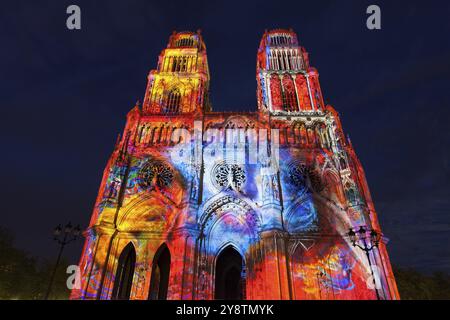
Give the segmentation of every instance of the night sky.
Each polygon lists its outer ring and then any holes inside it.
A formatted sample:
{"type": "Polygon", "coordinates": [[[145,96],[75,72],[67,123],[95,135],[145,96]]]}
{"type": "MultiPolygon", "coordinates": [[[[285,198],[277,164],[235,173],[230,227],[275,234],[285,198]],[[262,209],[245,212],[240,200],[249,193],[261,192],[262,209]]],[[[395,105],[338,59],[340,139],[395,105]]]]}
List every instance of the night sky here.
{"type": "MultiPolygon", "coordinates": [[[[309,51],[311,64],[319,70],[324,98],[340,113],[345,133],[349,134],[364,168],[384,233],[391,239],[388,248],[393,264],[425,271],[442,270],[450,273],[450,102],[450,40],[450,2],[430,1],[375,1],[382,9],[382,30],[372,32],[366,28],[366,9],[370,1],[222,1],[218,3],[211,1],[16,1],[2,2],[0,16],[1,184],[1,225],[15,232],[17,246],[37,256],[52,258],[58,253],[51,234],[54,226],[69,221],[87,227],[106,162],[125,123],[125,115],[144,94],[147,73],[156,66],[158,56],[173,30],[201,30],[206,43],[211,74],[211,98],[214,111],[256,110],[256,84],[255,75],[256,53],[264,29],[292,27],[297,33],[300,43],[309,51]],[[66,28],[66,7],[71,4],[80,5],[82,13],[82,30],[73,32],[66,28]]],[[[65,255],[72,262],[77,263],[81,252],[82,241],[70,245],[65,255]]]]}

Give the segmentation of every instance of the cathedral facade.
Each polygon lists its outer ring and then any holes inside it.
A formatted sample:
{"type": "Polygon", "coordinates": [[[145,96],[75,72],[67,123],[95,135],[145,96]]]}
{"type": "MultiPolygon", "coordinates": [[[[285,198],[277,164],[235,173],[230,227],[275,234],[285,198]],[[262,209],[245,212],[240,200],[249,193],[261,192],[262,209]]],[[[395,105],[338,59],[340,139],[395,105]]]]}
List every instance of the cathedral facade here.
{"type": "Polygon", "coordinates": [[[310,65],[308,54],[292,30],[277,29],[264,32],[257,54],[257,112],[214,112],[209,101],[209,71],[205,44],[200,32],[174,32],[159,57],[156,69],[150,72],[143,102],[138,104],[128,113],[123,134],[119,137],[105,169],[89,226],[84,234],[86,238],[80,263],[81,286],[71,292],[71,299],[390,299],[400,299],[386,249],[387,238],[382,234],[363,170],[350,141],[344,134],[338,115],[332,106],[324,104],[317,70],[310,65]]]}

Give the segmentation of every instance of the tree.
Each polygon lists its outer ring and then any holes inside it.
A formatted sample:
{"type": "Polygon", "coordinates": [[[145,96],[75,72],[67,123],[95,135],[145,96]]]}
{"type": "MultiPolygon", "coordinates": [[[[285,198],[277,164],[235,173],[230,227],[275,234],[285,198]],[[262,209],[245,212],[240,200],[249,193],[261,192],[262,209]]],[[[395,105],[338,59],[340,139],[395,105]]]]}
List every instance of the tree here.
{"type": "Polygon", "coordinates": [[[450,278],[448,275],[441,272],[436,272],[431,275],[424,274],[412,269],[394,267],[394,272],[401,299],[406,300],[450,300],[450,278]]]}
{"type": "MultiPolygon", "coordinates": [[[[54,266],[53,262],[43,259],[39,259],[30,255],[24,251],[19,249],[14,246],[14,236],[9,230],[0,226],[0,299],[43,299],[50,280],[50,276],[54,266]]],[[[66,286],[66,282],[67,276],[65,272],[68,264],[65,260],[61,260],[59,267],[58,267],[50,298],[57,299],[67,299],[70,293],[66,286]]]]}

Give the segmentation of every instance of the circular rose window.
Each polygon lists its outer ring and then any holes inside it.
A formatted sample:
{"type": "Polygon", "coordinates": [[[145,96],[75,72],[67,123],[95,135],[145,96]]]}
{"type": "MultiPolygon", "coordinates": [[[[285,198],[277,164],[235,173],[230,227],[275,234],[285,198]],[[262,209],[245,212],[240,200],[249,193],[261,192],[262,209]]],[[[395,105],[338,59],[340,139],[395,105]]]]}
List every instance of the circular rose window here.
{"type": "Polygon", "coordinates": [[[238,191],[242,188],[246,181],[246,177],[244,169],[240,166],[236,164],[228,164],[224,162],[215,165],[212,172],[212,180],[215,186],[219,189],[224,189],[229,188],[234,189],[238,191]]]}
{"type": "Polygon", "coordinates": [[[171,169],[163,162],[158,160],[149,160],[142,168],[139,173],[138,176],[139,185],[145,188],[154,188],[155,186],[161,189],[169,187],[172,183],[173,179],[173,173],[171,169]]]}

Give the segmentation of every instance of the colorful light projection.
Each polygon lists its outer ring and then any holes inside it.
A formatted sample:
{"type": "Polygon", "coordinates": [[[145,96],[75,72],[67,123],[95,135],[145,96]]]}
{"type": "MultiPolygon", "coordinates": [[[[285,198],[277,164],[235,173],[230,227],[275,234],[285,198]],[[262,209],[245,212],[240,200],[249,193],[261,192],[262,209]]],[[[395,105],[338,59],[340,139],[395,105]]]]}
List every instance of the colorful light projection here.
{"type": "Polygon", "coordinates": [[[292,256],[294,291],[296,299],[307,300],[331,300],[338,299],[343,300],[376,299],[376,293],[368,288],[366,283],[370,280],[370,276],[367,272],[366,268],[355,255],[351,247],[343,243],[335,245],[328,242],[317,244],[310,248],[306,247],[301,243],[292,256]]]}
{"type": "Polygon", "coordinates": [[[379,247],[370,254],[370,264],[363,253],[351,245],[346,235],[349,228],[364,225],[380,230],[362,168],[350,142],[345,138],[336,110],[323,104],[317,71],[309,65],[308,55],[292,30],[272,30],[264,34],[257,57],[258,112],[221,113],[211,111],[208,99],[209,77],[206,49],[200,33],[183,32],[173,34],[166,49],[160,55],[157,69],[150,72],[142,109],[138,104],[129,112],[123,135],[118,141],[106,167],[88,230],[81,260],[82,286],[72,292],[72,299],[144,299],[157,297],[171,299],[214,299],[216,292],[227,293],[215,276],[229,277],[241,291],[238,296],[247,299],[376,299],[376,290],[368,285],[373,269],[380,270],[381,288],[376,289],[383,299],[399,299],[383,238],[379,247]],[[217,262],[223,252],[232,252],[241,256],[242,265],[236,273],[236,265],[223,265],[217,271],[217,262]]]}

